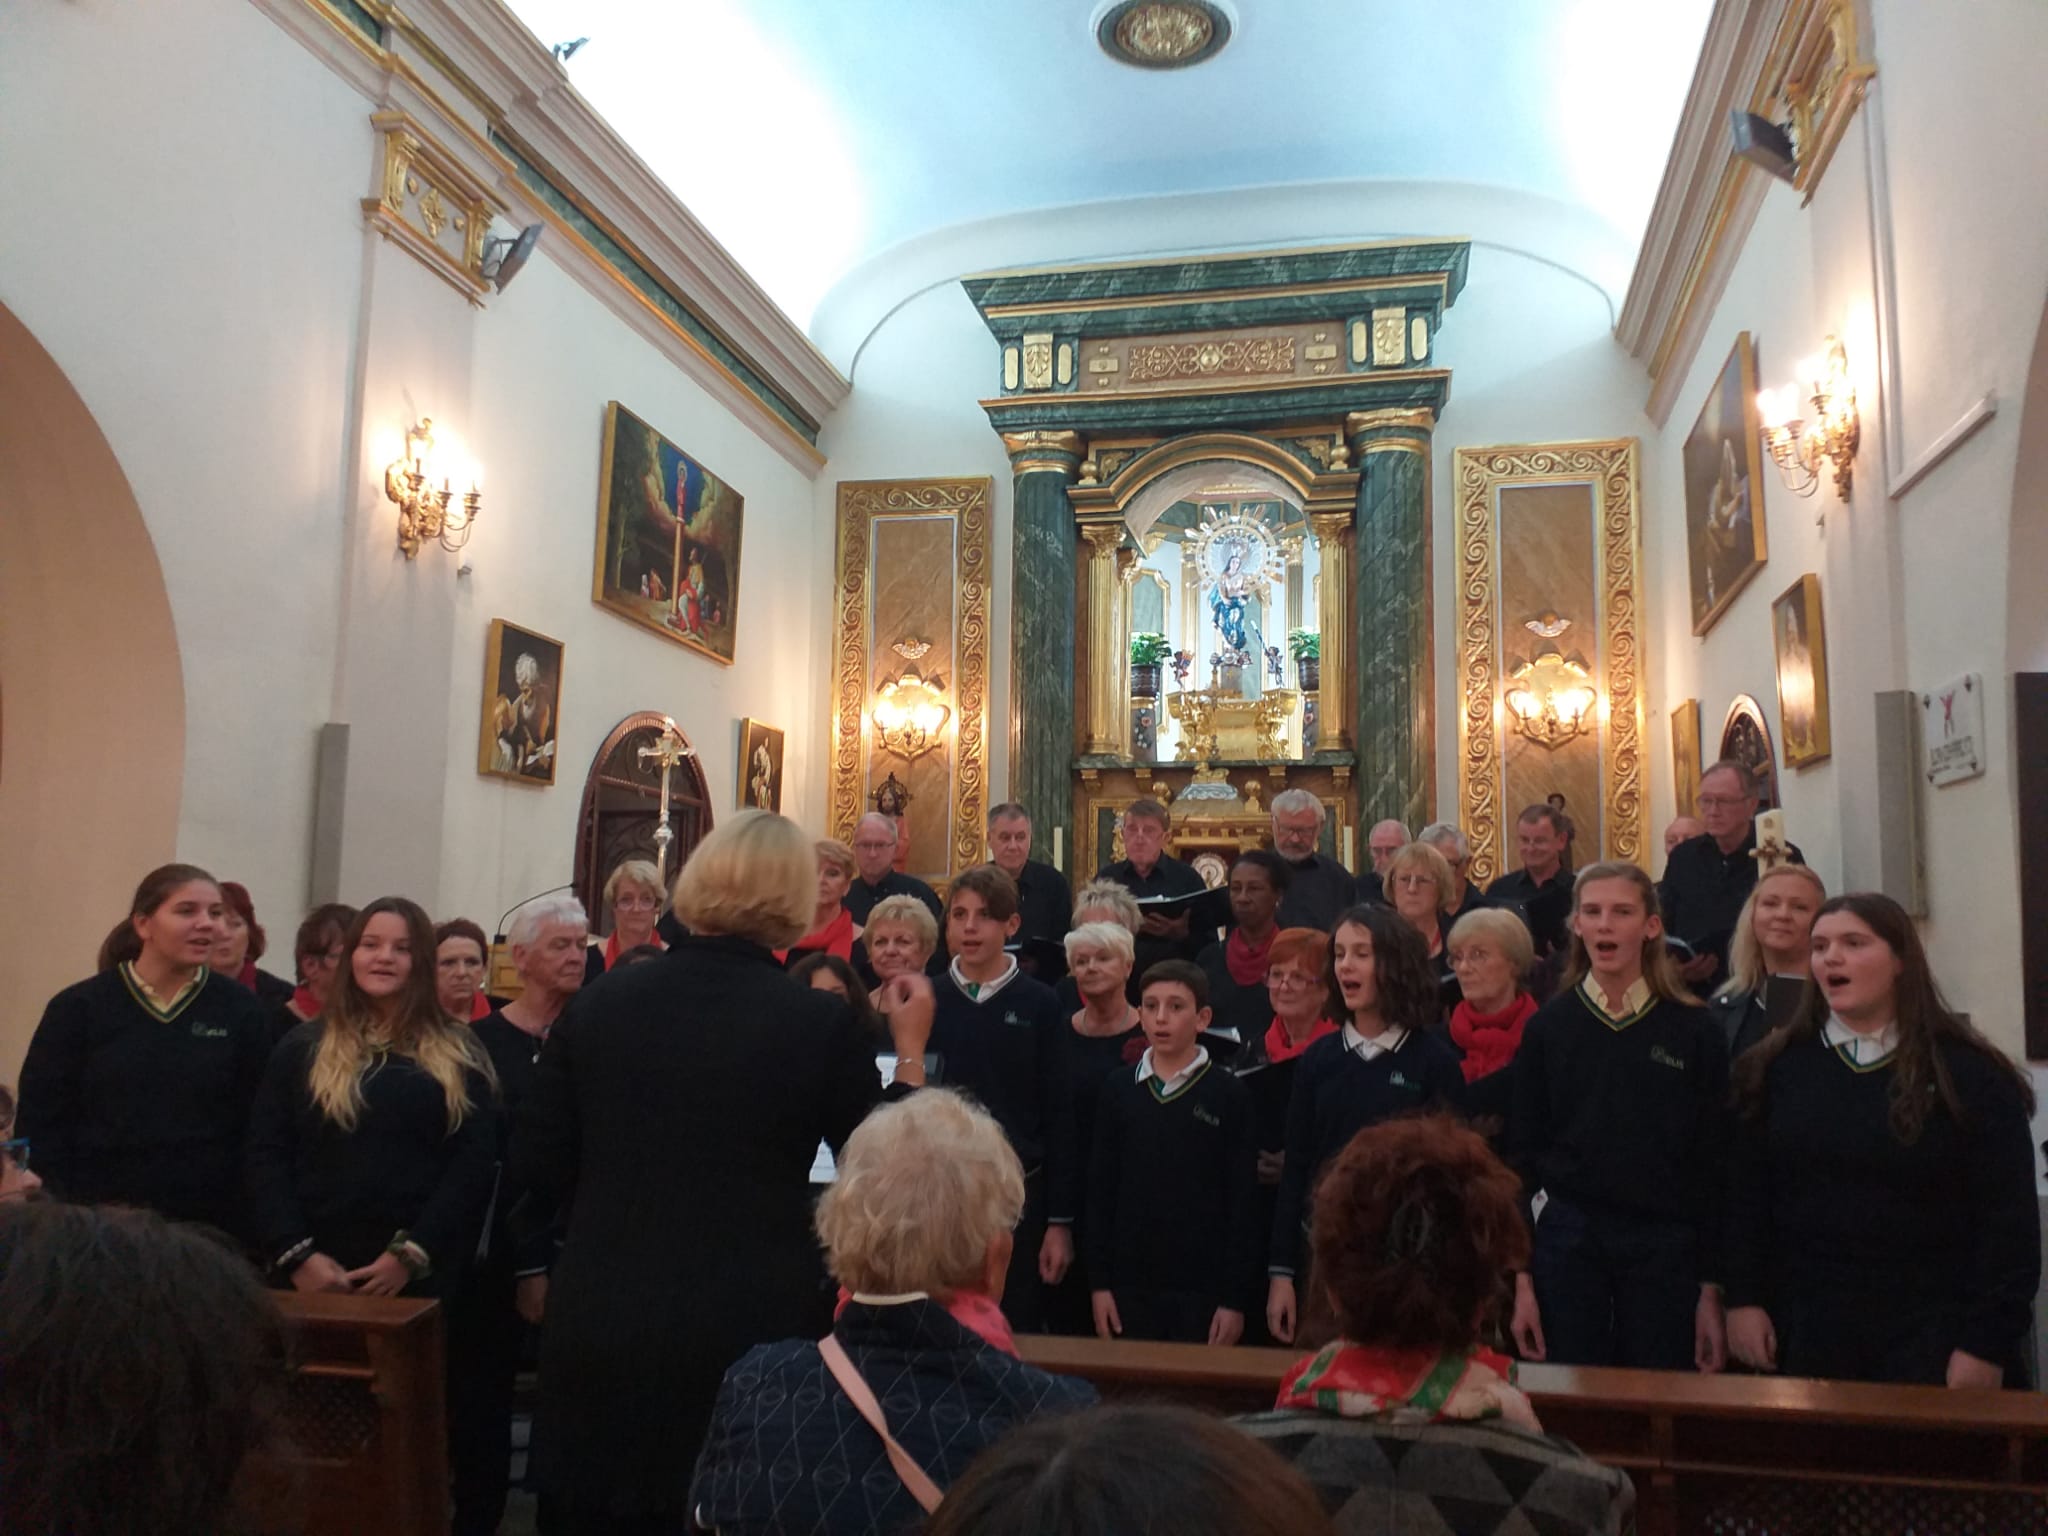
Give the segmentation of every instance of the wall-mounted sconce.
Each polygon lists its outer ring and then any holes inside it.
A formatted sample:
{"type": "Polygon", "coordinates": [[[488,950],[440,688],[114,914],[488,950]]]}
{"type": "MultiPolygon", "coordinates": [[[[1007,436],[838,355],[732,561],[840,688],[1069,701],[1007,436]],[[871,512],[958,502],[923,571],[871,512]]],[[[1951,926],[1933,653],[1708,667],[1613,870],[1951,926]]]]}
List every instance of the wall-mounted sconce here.
{"type": "Polygon", "coordinates": [[[1845,351],[1840,341],[1830,335],[1823,358],[1802,365],[1801,374],[1810,380],[1812,421],[1795,416],[1796,405],[1790,387],[1780,391],[1760,391],[1757,400],[1760,435],[1787,488],[1802,496],[1814,494],[1824,460],[1833,464],[1837,496],[1846,502],[1851,492],[1854,459],[1860,440],[1860,423],[1854,387],[1848,373],[1845,351]]]}
{"type": "Polygon", "coordinates": [[[465,546],[480,510],[481,494],[472,465],[461,474],[468,487],[458,495],[454,488],[457,475],[452,465],[437,457],[431,419],[424,418],[406,433],[406,454],[386,467],[386,494],[400,509],[398,544],[408,559],[414,559],[423,541],[436,540],[451,553],[465,546]]]}
{"type": "Polygon", "coordinates": [[[871,715],[882,749],[909,761],[939,746],[950,716],[941,679],[925,679],[914,665],[893,680],[883,684],[876,692],[871,715]]]}
{"type": "Polygon", "coordinates": [[[1593,711],[1598,699],[1587,666],[1576,653],[1568,658],[1553,647],[1516,667],[1510,674],[1503,698],[1517,731],[1544,748],[1555,750],[1591,728],[1593,711]]]}

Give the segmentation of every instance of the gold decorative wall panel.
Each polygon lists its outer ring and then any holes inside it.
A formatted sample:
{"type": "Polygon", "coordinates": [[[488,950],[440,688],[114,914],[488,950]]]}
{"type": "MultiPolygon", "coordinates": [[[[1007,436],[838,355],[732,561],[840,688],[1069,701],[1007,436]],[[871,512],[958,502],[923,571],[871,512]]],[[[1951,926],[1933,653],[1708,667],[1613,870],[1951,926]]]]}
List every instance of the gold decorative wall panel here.
{"type": "Polygon", "coordinates": [[[1460,819],[1474,849],[1472,878],[1483,883],[1511,865],[1508,849],[1514,814],[1558,785],[1579,828],[1582,861],[1598,856],[1642,862],[1647,846],[1647,804],[1639,646],[1640,528],[1637,443],[1629,440],[1461,449],[1456,452],[1460,819]],[[1543,761],[1544,749],[1521,739],[1502,699],[1509,657],[1529,658],[1551,645],[1585,661],[1599,696],[1589,743],[1570,742],[1543,761]],[[1582,798],[1597,807],[1597,828],[1590,824],[1582,798]],[[1561,611],[1582,606],[1591,610],[1583,618],[1561,611]]]}
{"type": "Polygon", "coordinates": [[[493,216],[506,206],[406,112],[389,110],[372,114],[371,122],[378,135],[378,195],[361,201],[368,222],[475,303],[480,304],[490,285],[483,275],[484,246],[493,216]]]}
{"type": "Polygon", "coordinates": [[[839,485],[828,822],[831,835],[849,839],[854,825],[872,807],[872,793],[890,774],[909,789],[910,872],[939,883],[983,859],[987,799],[988,631],[992,481],[985,478],[844,482],[839,485]],[[941,747],[908,762],[885,752],[876,743],[869,717],[876,688],[911,667],[941,684],[952,712],[941,747]]]}
{"type": "Polygon", "coordinates": [[[1091,340],[1085,344],[1082,387],[1091,393],[1142,393],[1205,384],[1253,386],[1277,381],[1325,378],[1342,372],[1342,327],[1328,322],[1306,324],[1091,340]]]}

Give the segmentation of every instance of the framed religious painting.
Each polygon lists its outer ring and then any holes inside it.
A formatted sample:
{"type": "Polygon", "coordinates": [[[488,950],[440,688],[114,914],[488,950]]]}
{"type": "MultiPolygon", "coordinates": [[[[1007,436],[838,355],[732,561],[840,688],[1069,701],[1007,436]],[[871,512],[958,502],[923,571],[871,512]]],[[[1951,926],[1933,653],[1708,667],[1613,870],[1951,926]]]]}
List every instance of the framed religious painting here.
{"type": "Polygon", "coordinates": [[[1807,572],[1775,600],[1772,606],[1772,623],[1781,727],[1780,740],[1786,766],[1797,769],[1826,759],[1832,754],[1825,638],[1819,577],[1807,572]]]}
{"type": "Polygon", "coordinates": [[[491,622],[486,646],[478,763],[479,773],[543,787],[555,783],[558,725],[564,650],[563,643],[498,618],[491,622]]]}
{"type": "Polygon", "coordinates": [[[1702,770],[1699,700],[1689,698],[1675,707],[1671,717],[1675,811],[1676,817],[1694,817],[1698,816],[1697,801],[1702,770]]]}
{"type": "Polygon", "coordinates": [[[784,731],[751,719],[741,719],[740,724],[740,751],[737,777],[739,806],[780,812],[783,785],[784,731]]]}
{"type": "Polygon", "coordinates": [[[744,502],[733,488],[643,420],[613,401],[606,405],[592,596],[599,606],[722,663],[733,662],[740,577],[744,502]]]}
{"type": "Polygon", "coordinates": [[[1715,759],[1741,762],[1748,768],[1759,788],[1759,810],[1776,809],[1780,804],[1774,755],[1767,723],[1760,705],[1752,695],[1736,695],[1725,718],[1715,759]]]}
{"type": "Polygon", "coordinates": [[[1741,332],[1682,450],[1692,629],[1695,635],[1706,634],[1767,560],[1760,442],[1756,409],[1756,362],[1751,336],[1741,332]]]}

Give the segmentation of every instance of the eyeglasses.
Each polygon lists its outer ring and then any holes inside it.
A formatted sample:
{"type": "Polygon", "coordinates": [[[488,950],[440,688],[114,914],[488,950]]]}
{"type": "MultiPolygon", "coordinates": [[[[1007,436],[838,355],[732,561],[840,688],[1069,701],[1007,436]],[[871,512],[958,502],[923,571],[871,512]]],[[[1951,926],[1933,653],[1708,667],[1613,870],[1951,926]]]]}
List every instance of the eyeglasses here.
{"type": "Polygon", "coordinates": [[[1747,803],[1747,797],[1710,795],[1703,794],[1697,797],[1697,803],[1703,809],[1719,809],[1740,807],[1747,803]]]}
{"type": "Polygon", "coordinates": [[[852,846],[856,851],[871,852],[891,851],[898,845],[893,841],[867,841],[855,841],[852,846]]]}
{"type": "Polygon", "coordinates": [[[31,1153],[31,1144],[29,1138],[14,1138],[0,1142],[0,1153],[20,1171],[27,1171],[30,1165],[31,1153]]]}
{"type": "Polygon", "coordinates": [[[1266,978],[1269,988],[1283,989],[1304,988],[1315,984],[1317,979],[1298,972],[1272,970],[1266,978]]]}

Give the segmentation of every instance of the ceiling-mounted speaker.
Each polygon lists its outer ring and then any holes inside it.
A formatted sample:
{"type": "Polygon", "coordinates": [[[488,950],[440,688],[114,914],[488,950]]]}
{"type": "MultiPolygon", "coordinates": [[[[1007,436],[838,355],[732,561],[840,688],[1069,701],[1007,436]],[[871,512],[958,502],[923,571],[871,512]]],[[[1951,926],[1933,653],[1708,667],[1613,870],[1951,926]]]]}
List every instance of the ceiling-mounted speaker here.
{"type": "Polygon", "coordinates": [[[1797,170],[1797,160],[1790,136],[1786,129],[1757,114],[1738,108],[1730,110],[1730,124],[1733,153],[1783,181],[1793,183],[1797,170]]]}
{"type": "Polygon", "coordinates": [[[499,292],[503,291],[531,257],[543,230],[543,224],[536,222],[524,228],[518,236],[494,238],[486,242],[481,273],[499,292]]]}

